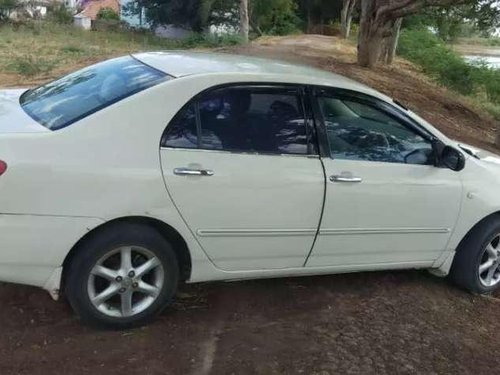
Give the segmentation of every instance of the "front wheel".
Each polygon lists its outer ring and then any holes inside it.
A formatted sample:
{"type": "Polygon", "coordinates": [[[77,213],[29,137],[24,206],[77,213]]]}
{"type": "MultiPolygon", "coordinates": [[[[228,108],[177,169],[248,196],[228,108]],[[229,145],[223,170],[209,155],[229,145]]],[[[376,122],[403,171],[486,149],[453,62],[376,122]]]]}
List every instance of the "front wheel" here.
{"type": "Polygon", "coordinates": [[[128,328],[146,323],[165,308],[170,302],[176,290],[179,274],[177,259],[172,247],[155,229],[143,225],[126,223],[113,225],[94,236],[81,247],[72,261],[66,274],[66,295],[71,305],[84,322],[96,326],[119,329],[128,328]]]}
{"type": "Polygon", "coordinates": [[[494,216],[485,220],[473,229],[462,242],[457,250],[450,274],[452,280],[461,286],[475,293],[484,294],[491,293],[500,287],[500,217],[494,216]]]}

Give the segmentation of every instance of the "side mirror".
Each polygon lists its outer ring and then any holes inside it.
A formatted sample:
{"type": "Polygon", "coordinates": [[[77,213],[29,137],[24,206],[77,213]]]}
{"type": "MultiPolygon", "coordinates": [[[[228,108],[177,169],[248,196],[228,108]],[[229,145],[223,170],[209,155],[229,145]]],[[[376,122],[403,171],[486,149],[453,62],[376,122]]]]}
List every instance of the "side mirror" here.
{"type": "Polygon", "coordinates": [[[442,151],[440,159],[440,163],[441,165],[454,171],[461,171],[465,166],[465,158],[463,154],[458,150],[450,146],[445,146],[442,151]]]}

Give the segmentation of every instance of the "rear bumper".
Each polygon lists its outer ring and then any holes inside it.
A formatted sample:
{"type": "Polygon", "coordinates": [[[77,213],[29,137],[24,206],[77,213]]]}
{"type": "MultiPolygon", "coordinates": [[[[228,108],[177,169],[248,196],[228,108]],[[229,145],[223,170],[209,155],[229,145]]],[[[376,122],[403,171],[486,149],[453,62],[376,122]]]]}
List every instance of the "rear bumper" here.
{"type": "Polygon", "coordinates": [[[58,289],[60,280],[57,271],[62,265],[66,256],[74,245],[89,231],[105,221],[95,218],[36,215],[0,214],[0,281],[24,284],[47,288],[46,284],[52,290],[58,289]]]}

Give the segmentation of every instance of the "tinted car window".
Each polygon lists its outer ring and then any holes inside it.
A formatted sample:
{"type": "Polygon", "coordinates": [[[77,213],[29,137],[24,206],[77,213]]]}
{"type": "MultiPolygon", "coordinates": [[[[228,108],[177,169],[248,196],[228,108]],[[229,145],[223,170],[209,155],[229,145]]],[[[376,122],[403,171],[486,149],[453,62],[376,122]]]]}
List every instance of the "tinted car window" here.
{"type": "Polygon", "coordinates": [[[373,106],[353,100],[334,98],[320,97],[319,102],[325,121],[332,158],[340,159],[357,160],[414,164],[433,164],[433,150],[430,142],[412,130],[377,108],[373,106]]]}
{"type": "Polygon", "coordinates": [[[131,57],[122,57],[103,62],[83,69],[32,90],[27,91],[20,99],[20,104],[29,115],[43,125],[52,130],[60,129],[122,99],[166,80],[169,76],[146,65],[131,57]]]}
{"type": "MultiPolygon", "coordinates": [[[[199,145],[201,149],[281,154],[307,154],[307,132],[300,98],[296,93],[283,90],[275,90],[236,88],[229,88],[215,91],[204,96],[197,101],[199,120],[199,145]]],[[[179,113],[169,125],[162,144],[169,147],[182,147],[193,148],[197,141],[192,137],[196,128],[194,117],[195,104],[193,103],[179,113]]]]}
{"type": "Polygon", "coordinates": [[[163,136],[162,145],[177,148],[198,148],[198,141],[196,119],[196,110],[194,104],[190,104],[182,109],[171,121],[168,127],[168,132],[163,136]]]}

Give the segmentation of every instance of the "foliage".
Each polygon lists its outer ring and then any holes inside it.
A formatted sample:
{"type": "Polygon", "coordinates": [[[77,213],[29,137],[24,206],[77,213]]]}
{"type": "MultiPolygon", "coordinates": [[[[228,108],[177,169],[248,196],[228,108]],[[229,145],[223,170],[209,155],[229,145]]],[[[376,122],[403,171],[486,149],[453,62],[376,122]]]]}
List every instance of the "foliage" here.
{"type": "Polygon", "coordinates": [[[238,35],[220,35],[222,36],[197,33],[193,33],[191,36],[183,40],[179,41],[179,48],[220,48],[218,47],[237,45],[241,43],[241,37],[238,35]]]}
{"type": "Polygon", "coordinates": [[[11,12],[16,9],[19,5],[19,4],[18,0],[0,0],[0,21],[8,19],[11,12]]]}
{"type": "Polygon", "coordinates": [[[96,18],[100,20],[120,21],[120,17],[118,13],[114,10],[113,9],[108,7],[103,7],[105,8],[101,8],[97,14],[96,18]]]}
{"type": "Polygon", "coordinates": [[[297,0],[299,17],[306,23],[308,29],[312,28],[312,24],[328,24],[335,21],[339,21],[342,7],[342,1],[316,0],[297,0]]]}
{"type": "Polygon", "coordinates": [[[54,4],[48,11],[48,19],[53,22],[60,24],[72,24],[73,22],[73,15],[69,9],[63,4],[59,3],[60,4],[54,4]]]}
{"type": "Polygon", "coordinates": [[[135,0],[130,2],[126,9],[126,13],[129,14],[145,9],[146,19],[153,25],[160,25],[171,24],[190,28],[195,31],[202,31],[207,23],[207,8],[211,9],[211,3],[215,0],[135,0]]]}
{"type": "Polygon", "coordinates": [[[11,71],[15,72],[24,76],[30,77],[44,73],[48,73],[53,69],[55,65],[52,61],[30,55],[25,55],[27,56],[16,57],[11,63],[7,65],[7,69],[11,71]]]}
{"type": "Polygon", "coordinates": [[[296,32],[300,27],[301,21],[296,12],[297,10],[297,5],[295,0],[252,0],[250,3],[250,10],[251,26],[259,33],[278,35],[284,35],[296,32]]]}
{"type": "Polygon", "coordinates": [[[421,66],[424,72],[433,77],[443,85],[463,94],[472,96],[478,104],[498,119],[500,119],[500,70],[491,69],[483,62],[472,64],[468,63],[460,56],[454,52],[438,37],[425,29],[407,29],[402,32],[398,50],[401,55],[421,66]]]}
{"type": "Polygon", "coordinates": [[[431,75],[444,85],[450,87],[463,94],[471,94],[473,87],[472,77],[473,67],[465,62],[462,58],[446,46],[444,42],[427,30],[422,29],[420,30],[404,30],[401,35],[398,52],[404,57],[420,65],[426,73],[431,75]]]}
{"type": "MultiPolygon", "coordinates": [[[[171,24],[184,27],[199,32],[203,31],[211,24],[219,24],[223,23],[235,28],[239,27],[239,2],[234,0],[134,0],[125,7],[126,14],[138,14],[144,7],[147,20],[154,25],[171,24]]],[[[249,5],[250,23],[255,32],[259,34],[285,34],[295,32],[300,27],[301,21],[297,14],[297,0],[252,0],[249,5]]]]}
{"type": "Polygon", "coordinates": [[[405,25],[414,27],[417,26],[428,26],[434,28],[437,32],[440,38],[447,41],[452,41],[460,37],[470,37],[474,35],[489,36],[500,23],[500,4],[495,0],[486,0],[474,1],[470,0],[462,3],[447,7],[435,8],[428,8],[416,15],[414,15],[405,20],[405,25]]]}

